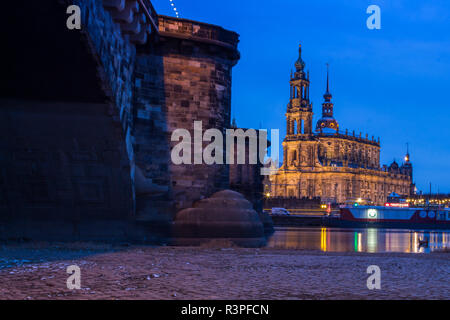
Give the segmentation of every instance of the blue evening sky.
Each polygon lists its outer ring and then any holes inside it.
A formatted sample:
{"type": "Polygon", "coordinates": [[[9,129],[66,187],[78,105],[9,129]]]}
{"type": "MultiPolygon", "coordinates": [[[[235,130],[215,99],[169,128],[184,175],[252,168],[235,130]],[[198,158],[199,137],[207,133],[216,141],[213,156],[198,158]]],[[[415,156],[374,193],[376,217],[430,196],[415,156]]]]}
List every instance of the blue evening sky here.
{"type": "MultiPolygon", "coordinates": [[[[302,44],[303,58],[310,73],[311,82],[310,93],[314,111],[314,126],[321,113],[322,96],[325,90],[326,62],[330,62],[330,84],[335,106],[335,116],[342,130],[348,129],[381,138],[381,163],[402,162],[408,141],[414,169],[414,179],[419,189],[428,192],[431,181],[433,191],[450,192],[450,100],[448,96],[450,84],[450,0],[423,1],[409,0],[316,0],[312,1],[300,0],[257,1],[253,0],[173,0],[181,17],[219,25],[240,34],[239,50],[242,58],[233,70],[232,111],[239,127],[280,129],[280,141],[284,136],[286,131],[284,115],[289,98],[289,74],[298,55],[298,43],[302,44]],[[366,26],[366,9],[371,3],[381,7],[381,30],[369,30],[366,26]]],[[[174,16],[169,0],[152,0],[158,13],[174,16]]]]}

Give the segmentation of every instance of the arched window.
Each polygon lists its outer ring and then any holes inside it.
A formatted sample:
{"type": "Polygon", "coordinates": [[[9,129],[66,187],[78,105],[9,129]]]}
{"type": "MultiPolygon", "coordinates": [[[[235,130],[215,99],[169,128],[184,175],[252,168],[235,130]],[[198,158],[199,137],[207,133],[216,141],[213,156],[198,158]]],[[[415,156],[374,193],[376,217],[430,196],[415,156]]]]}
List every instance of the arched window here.
{"type": "Polygon", "coordinates": [[[294,164],[294,163],[297,159],[297,151],[295,150],[293,150],[291,154],[291,159],[290,163],[291,165],[294,164]]]}

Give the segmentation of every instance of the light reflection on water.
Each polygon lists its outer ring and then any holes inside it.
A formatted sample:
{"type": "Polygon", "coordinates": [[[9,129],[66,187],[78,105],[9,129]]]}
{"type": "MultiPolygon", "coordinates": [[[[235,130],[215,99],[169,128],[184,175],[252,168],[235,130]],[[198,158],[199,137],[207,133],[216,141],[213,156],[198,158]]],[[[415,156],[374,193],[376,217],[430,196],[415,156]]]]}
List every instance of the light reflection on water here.
{"type": "Polygon", "coordinates": [[[267,247],[273,248],[292,249],[317,250],[335,252],[396,252],[417,253],[430,252],[445,249],[450,249],[450,232],[438,230],[427,231],[371,228],[363,229],[319,228],[278,228],[268,241],[267,247]]]}

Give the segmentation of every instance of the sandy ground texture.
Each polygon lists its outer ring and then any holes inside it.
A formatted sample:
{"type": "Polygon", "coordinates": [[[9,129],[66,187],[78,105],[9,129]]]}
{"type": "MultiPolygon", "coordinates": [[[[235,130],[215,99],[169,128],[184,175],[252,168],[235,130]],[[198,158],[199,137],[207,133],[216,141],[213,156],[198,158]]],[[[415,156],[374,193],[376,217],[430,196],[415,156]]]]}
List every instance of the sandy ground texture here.
{"type": "Polygon", "coordinates": [[[446,299],[450,298],[450,253],[410,254],[325,253],[317,251],[290,250],[198,247],[152,247],[130,246],[115,247],[92,244],[75,244],[55,246],[20,245],[0,247],[0,299],[446,299]],[[366,284],[368,276],[366,268],[370,265],[378,265],[381,270],[381,290],[369,290],[366,284]],[[81,270],[81,290],[68,290],[66,283],[69,276],[66,272],[69,265],[78,265],[81,270]]]}

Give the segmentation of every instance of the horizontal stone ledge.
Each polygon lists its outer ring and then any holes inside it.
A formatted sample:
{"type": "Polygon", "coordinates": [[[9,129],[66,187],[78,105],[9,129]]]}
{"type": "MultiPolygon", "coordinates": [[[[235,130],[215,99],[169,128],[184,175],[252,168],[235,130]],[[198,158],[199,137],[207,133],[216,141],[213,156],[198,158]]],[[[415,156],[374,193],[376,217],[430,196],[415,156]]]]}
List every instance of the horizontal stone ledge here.
{"type": "Polygon", "coordinates": [[[237,50],[237,45],[239,41],[239,36],[236,32],[227,30],[219,26],[196,21],[185,19],[174,18],[169,16],[159,15],[159,30],[160,34],[165,36],[186,39],[213,44],[228,48],[233,50],[237,50]]]}
{"type": "Polygon", "coordinates": [[[236,58],[238,59],[240,54],[238,52],[236,47],[228,43],[210,39],[192,36],[186,34],[182,34],[171,32],[160,31],[159,33],[161,37],[176,38],[176,39],[185,40],[189,40],[191,41],[214,45],[221,47],[223,47],[230,50],[235,51],[238,57],[236,58]]]}

